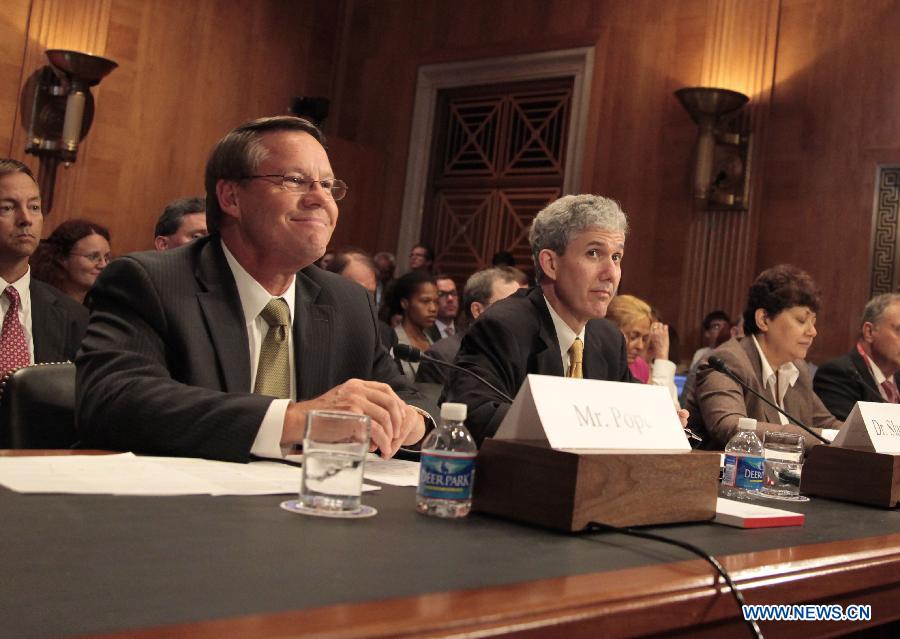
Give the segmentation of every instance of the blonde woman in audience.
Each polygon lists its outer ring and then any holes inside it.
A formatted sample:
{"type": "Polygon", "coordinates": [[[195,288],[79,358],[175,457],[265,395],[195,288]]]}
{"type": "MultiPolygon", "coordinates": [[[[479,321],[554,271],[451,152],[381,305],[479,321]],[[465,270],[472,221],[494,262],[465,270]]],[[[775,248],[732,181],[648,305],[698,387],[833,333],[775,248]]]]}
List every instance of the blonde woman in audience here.
{"type": "Polygon", "coordinates": [[[31,264],[34,277],[55,287],[76,301],[83,304],[86,296],[100,273],[110,261],[110,233],[105,227],[90,221],[79,219],[71,219],[60,224],[47,239],[43,240],[32,258],[31,264]]]}
{"type": "Polygon", "coordinates": [[[674,382],[675,364],[669,360],[669,340],[668,327],[663,323],[653,321],[652,309],[646,302],[632,295],[617,295],[610,303],[607,310],[606,318],[616,324],[625,338],[627,359],[632,375],[641,382],[668,387],[676,404],[677,392],[674,382]]]}

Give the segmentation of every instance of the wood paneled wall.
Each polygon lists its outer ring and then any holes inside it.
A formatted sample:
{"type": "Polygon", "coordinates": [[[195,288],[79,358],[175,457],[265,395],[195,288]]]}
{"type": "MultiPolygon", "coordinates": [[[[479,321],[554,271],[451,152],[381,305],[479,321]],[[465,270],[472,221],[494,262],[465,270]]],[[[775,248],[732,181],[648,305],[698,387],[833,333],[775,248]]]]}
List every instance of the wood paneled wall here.
{"type": "Polygon", "coordinates": [[[823,307],[819,317],[819,334],[810,356],[818,361],[849,349],[855,337],[862,308],[870,293],[870,249],[876,164],[900,164],[900,32],[900,3],[889,0],[874,0],[863,3],[837,1],[783,0],[767,153],[761,170],[765,171],[759,234],[758,265],[763,266],[788,260],[808,270],[823,289],[823,307]]]}
{"type": "Polygon", "coordinates": [[[770,86],[774,54],[778,1],[726,0],[630,1],[565,0],[554,2],[482,2],[475,0],[382,3],[375,0],[350,0],[343,57],[350,72],[342,74],[340,111],[334,124],[341,135],[385,152],[381,221],[359,221],[361,234],[376,239],[379,247],[393,246],[401,203],[417,67],[422,64],[473,59],[580,46],[595,46],[596,55],[582,184],[584,189],[619,199],[630,218],[632,230],[628,243],[622,290],[640,295],[658,307],[693,347],[706,304],[723,305],[716,294],[726,292],[730,303],[735,279],[745,291],[747,275],[755,270],[753,226],[739,217],[737,235],[707,213],[694,210],[689,185],[696,128],[672,94],[678,87],[711,83],[763,95],[770,86]],[[742,266],[715,268],[715,249],[737,237],[743,249],[736,254],[742,266]]]}
{"type": "Polygon", "coordinates": [[[18,89],[30,73],[46,63],[45,49],[58,47],[83,50],[114,59],[120,66],[93,90],[97,111],[91,132],[80,148],[77,163],[59,171],[53,211],[45,223],[45,235],[67,218],[85,217],[110,226],[115,254],[151,248],[153,227],[166,202],[178,197],[203,193],[203,168],[211,146],[230,128],[250,118],[286,112],[292,96],[330,94],[339,17],[333,3],[315,0],[293,2],[286,0],[190,0],[6,0],[0,24],[0,79],[6,89],[0,102],[0,141],[5,152],[36,167],[35,159],[24,154],[24,132],[17,116],[18,89]]]}
{"type": "Polygon", "coordinates": [[[0,149],[22,159],[24,144],[16,114],[19,88],[51,46],[87,47],[121,64],[95,91],[98,116],[74,167],[60,171],[56,205],[46,230],[72,216],[92,217],[111,226],[117,253],[149,247],[153,223],[165,201],[202,190],[202,171],[209,148],[226,130],[249,117],[284,112],[292,95],[324,95],[332,98],[332,114],[326,124],[335,170],[351,184],[333,245],[354,244],[370,250],[396,248],[418,65],[594,45],[595,65],[582,181],[585,189],[620,199],[632,222],[622,288],[655,303],[684,336],[683,357],[696,347],[697,324],[710,307],[738,312],[751,277],[767,266],[788,260],[809,270],[823,288],[823,308],[812,358],[816,362],[844,351],[852,342],[859,312],[868,295],[869,250],[875,165],[900,162],[900,90],[896,62],[900,57],[900,0],[787,0],[341,0],[254,0],[6,0],[0,20],[0,111],[0,149]],[[752,210],[748,213],[703,212],[693,208],[689,183],[696,128],[671,93],[681,86],[716,83],[751,95],[749,114],[756,136],[752,210]]]}
{"type": "Polygon", "coordinates": [[[807,269],[823,287],[823,310],[811,359],[819,362],[846,350],[852,342],[859,314],[868,294],[869,244],[875,164],[900,161],[900,90],[896,62],[900,57],[900,1],[891,0],[861,3],[842,0],[561,0],[395,0],[348,0],[338,88],[341,98],[333,125],[340,136],[381,152],[379,210],[354,221],[358,242],[371,249],[394,247],[399,222],[417,66],[423,64],[474,59],[586,45],[596,47],[591,114],[583,172],[585,189],[620,199],[632,222],[621,288],[652,301],[681,332],[685,358],[697,345],[698,325],[705,312],[717,306],[739,313],[750,281],[761,269],[786,260],[807,269]],[[688,189],[696,129],[671,93],[680,86],[717,84],[747,93],[753,100],[747,114],[756,135],[752,208],[747,214],[695,211],[688,189]]]}

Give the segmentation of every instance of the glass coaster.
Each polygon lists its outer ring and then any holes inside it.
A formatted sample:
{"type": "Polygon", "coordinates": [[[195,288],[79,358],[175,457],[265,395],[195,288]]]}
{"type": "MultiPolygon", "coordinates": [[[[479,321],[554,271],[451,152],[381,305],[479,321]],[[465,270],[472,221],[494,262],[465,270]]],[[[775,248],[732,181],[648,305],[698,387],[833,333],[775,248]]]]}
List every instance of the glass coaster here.
{"type": "Polygon", "coordinates": [[[305,507],[301,505],[300,501],[295,499],[281,502],[280,507],[285,510],[294,513],[311,516],[328,518],[345,519],[353,519],[368,518],[376,515],[378,511],[373,507],[366,505],[362,505],[358,511],[352,512],[318,510],[305,507]]]}
{"type": "Polygon", "coordinates": [[[771,494],[766,493],[762,490],[760,490],[755,494],[759,497],[772,500],[800,503],[810,501],[810,498],[802,495],[790,496],[771,494]]]}

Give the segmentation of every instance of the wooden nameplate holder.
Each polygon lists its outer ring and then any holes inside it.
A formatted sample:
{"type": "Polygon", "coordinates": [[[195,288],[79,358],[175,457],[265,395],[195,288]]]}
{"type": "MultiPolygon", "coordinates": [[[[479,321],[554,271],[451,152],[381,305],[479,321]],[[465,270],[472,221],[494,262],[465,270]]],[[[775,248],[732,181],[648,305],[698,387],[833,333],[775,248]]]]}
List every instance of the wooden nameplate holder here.
{"type": "Polygon", "coordinates": [[[477,457],[473,504],[475,511],[569,532],[583,530],[591,520],[622,527],[710,520],[715,516],[719,479],[720,457],[718,453],[695,451],[663,453],[640,451],[573,452],[551,449],[547,443],[527,440],[497,440],[488,438],[484,441],[477,457]]]}
{"type": "Polygon", "coordinates": [[[820,445],[810,448],[803,466],[801,477],[801,493],[811,495],[889,508],[895,507],[900,499],[900,455],[871,452],[838,447],[820,445]]]}

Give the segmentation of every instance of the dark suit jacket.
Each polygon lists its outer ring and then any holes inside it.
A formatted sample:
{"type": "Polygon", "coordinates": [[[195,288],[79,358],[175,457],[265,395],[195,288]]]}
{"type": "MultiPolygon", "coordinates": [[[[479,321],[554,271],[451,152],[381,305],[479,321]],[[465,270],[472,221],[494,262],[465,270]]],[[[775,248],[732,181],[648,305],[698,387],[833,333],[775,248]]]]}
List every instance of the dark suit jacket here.
{"type": "MultiPolygon", "coordinates": [[[[854,348],[850,353],[827,362],[817,370],[813,382],[813,388],[826,407],[837,419],[845,420],[855,405],[857,401],[880,402],[885,401],[877,389],[877,385],[861,355],[854,348]]],[[[900,372],[894,376],[895,382],[900,383],[900,372]]]]}
{"type": "MultiPolygon", "coordinates": [[[[438,340],[426,351],[427,356],[446,362],[453,363],[460,348],[463,333],[457,333],[438,340]]],[[[443,387],[448,385],[451,369],[425,361],[421,361],[416,374],[416,382],[441,384],[443,387]]]]}
{"type": "Polygon", "coordinates": [[[32,331],[34,346],[34,363],[58,362],[74,360],[88,323],[88,312],[86,308],[51,285],[37,280],[32,276],[30,284],[32,331]]]}
{"type": "Polygon", "coordinates": [[[425,329],[425,334],[430,338],[432,342],[437,342],[443,338],[438,327],[433,324],[433,325],[425,329]]]}
{"type": "MultiPolygon", "coordinates": [[[[98,278],[92,293],[92,315],[77,362],[77,415],[84,445],[154,454],[192,456],[246,462],[261,421],[273,398],[251,393],[248,337],[236,285],[216,234],[172,251],[138,253],[113,261],[98,278]]],[[[406,399],[421,398],[397,371],[381,343],[370,298],[361,286],[312,265],[297,274],[293,338],[298,400],[313,398],[353,377],[387,382],[406,399]]]]}
{"type": "MultiPolygon", "coordinates": [[[[528,374],[565,375],[555,329],[540,286],[527,291],[522,290],[490,306],[469,329],[462,341],[456,364],[475,372],[511,396],[515,396],[528,374]]],[[[590,379],[631,382],[635,381],[628,368],[624,339],[619,329],[605,319],[589,320],[586,328],[583,361],[583,376],[590,379]]],[[[478,443],[496,432],[510,405],[507,401],[471,377],[456,371],[450,377],[449,400],[468,404],[467,426],[478,443]]]]}
{"type": "MultiPolygon", "coordinates": [[[[758,420],[757,433],[761,441],[766,430],[793,432],[804,436],[807,447],[820,442],[793,424],[782,425],[775,410],[744,389],[728,376],[715,370],[709,364],[707,355],[698,366],[696,384],[687,399],[686,406],[690,413],[689,426],[704,438],[704,448],[722,450],[736,431],[739,417],[749,417],[758,420]]],[[[813,391],[810,373],[805,360],[794,360],[799,372],[799,379],[786,393],[784,399],[785,410],[808,427],[838,429],[843,425],[831,415],[813,391]]],[[[709,354],[720,357],[734,373],[752,388],[767,397],[772,395],[763,385],[761,359],[750,336],[728,340],[709,354]]]]}

